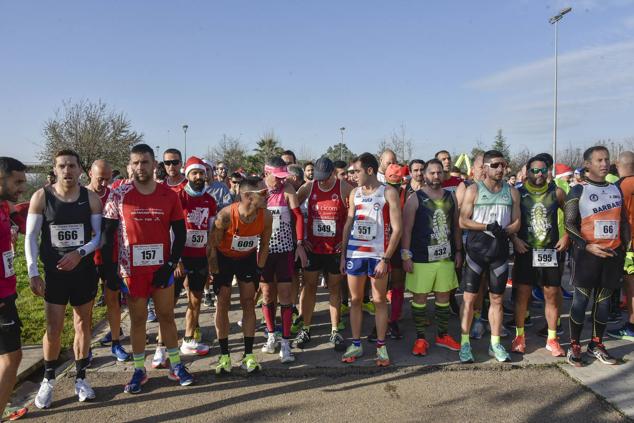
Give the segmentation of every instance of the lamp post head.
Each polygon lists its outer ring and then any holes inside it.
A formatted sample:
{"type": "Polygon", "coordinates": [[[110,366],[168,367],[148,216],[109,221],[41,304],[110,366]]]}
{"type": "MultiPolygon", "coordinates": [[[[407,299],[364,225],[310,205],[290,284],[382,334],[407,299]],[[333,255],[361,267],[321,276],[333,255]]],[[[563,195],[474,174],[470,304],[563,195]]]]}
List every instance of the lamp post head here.
{"type": "Polygon", "coordinates": [[[186,124],[182,125],[183,131],[186,132],[187,132],[188,128],[188,126],[189,125],[186,124]]]}
{"type": "Polygon", "coordinates": [[[549,23],[553,24],[557,22],[562,19],[564,15],[572,11],[572,7],[568,7],[563,9],[557,14],[549,19],[549,23]]]}

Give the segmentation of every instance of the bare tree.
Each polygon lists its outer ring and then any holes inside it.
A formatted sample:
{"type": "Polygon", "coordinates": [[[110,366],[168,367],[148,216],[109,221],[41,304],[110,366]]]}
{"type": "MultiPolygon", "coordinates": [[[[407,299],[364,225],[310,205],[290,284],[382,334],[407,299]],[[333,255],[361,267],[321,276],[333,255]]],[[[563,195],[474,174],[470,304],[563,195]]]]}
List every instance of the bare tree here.
{"type": "Polygon", "coordinates": [[[226,164],[229,169],[233,171],[241,167],[246,163],[247,153],[246,147],[240,142],[239,138],[228,136],[224,134],[218,145],[209,150],[206,158],[216,162],[221,161],[226,164]]]}
{"type": "Polygon", "coordinates": [[[407,133],[406,125],[402,124],[397,130],[394,130],[390,136],[380,141],[377,156],[380,156],[383,151],[388,148],[393,150],[395,152],[398,163],[408,163],[413,157],[414,147],[412,138],[407,133]]]}
{"type": "Polygon", "coordinates": [[[132,146],[143,141],[143,134],[131,130],[131,124],[124,113],[112,111],[100,99],[96,104],[84,99],[74,104],[69,100],[64,102],[61,109],[56,111],[54,118],[45,122],[43,133],[45,143],[42,149],[38,154],[38,158],[46,163],[53,163],[53,159],[56,152],[63,149],[72,149],[80,155],[80,164],[86,173],[93,161],[97,159],[107,159],[113,167],[121,169],[125,167],[129,160],[129,151],[132,146]]]}

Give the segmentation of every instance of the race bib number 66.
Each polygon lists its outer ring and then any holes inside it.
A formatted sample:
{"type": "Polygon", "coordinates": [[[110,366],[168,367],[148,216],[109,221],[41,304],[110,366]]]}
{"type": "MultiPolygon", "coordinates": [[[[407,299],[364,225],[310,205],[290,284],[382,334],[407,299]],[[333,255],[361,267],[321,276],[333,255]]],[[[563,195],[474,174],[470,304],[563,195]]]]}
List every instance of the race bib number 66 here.
{"type": "Polygon", "coordinates": [[[619,231],[619,222],[615,220],[596,220],[594,227],[594,235],[595,239],[617,239],[619,231]]]}

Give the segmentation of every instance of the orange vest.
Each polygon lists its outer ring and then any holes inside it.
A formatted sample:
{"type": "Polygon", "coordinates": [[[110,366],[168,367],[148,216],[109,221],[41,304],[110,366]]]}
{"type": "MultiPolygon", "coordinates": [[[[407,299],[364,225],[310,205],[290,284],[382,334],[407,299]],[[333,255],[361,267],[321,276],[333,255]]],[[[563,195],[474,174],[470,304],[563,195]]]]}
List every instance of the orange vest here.
{"type": "Polygon", "coordinates": [[[264,229],[264,209],[258,209],[256,219],[250,223],[244,223],[240,218],[238,209],[239,203],[234,203],[230,205],[230,227],[226,229],[218,249],[224,256],[234,258],[241,258],[247,256],[256,251],[259,245],[260,237],[264,229]]]}

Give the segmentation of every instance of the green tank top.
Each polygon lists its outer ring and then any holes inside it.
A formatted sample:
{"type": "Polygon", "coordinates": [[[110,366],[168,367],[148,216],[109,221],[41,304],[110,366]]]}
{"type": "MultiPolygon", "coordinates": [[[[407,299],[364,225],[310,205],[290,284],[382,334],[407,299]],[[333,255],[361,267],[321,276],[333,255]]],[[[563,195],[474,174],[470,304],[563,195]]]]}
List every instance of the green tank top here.
{"type": "Polygon", "coordinates": [[[488,224],[497,221],[499,225],[503,228],[507,227],[511,223],[512,199],[509,183],[503,182],[500,190],[494,193],[489,190],[483,181],[477,181],[478,192],[474,206],[472,220],[479,223],[488,224]]]}
{"type": "Polygon", "coordinates": [[[559,233],[557,224],[558,220],[557,213],[559,209],[556,193],[557,186],[552,182],[541,189],[538,189],[526,184],[519,188],[521,213],[521,226],[518,236],[527,243],[534,249],[553,248],[558,241],[559,237],[559,233]]]}

